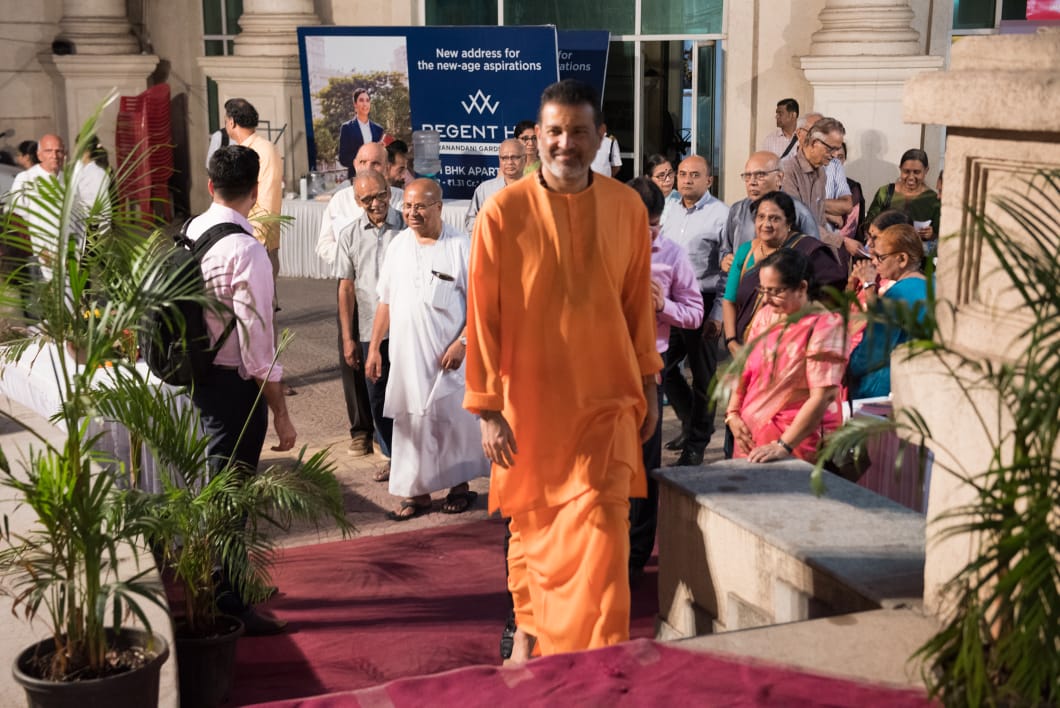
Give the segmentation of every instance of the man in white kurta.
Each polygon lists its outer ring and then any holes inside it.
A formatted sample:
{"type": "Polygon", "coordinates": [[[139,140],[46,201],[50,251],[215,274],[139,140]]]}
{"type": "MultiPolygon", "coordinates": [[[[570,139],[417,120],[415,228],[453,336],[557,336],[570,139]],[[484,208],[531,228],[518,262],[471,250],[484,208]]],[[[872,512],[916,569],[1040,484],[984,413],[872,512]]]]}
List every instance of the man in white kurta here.
{"type": "Polygon", "coordinates": [[[462,407],[465,385],[464,367],[467,283],[470,237],[442,221],[441,188],[431,179],[417,179],[406,188],[403,210],[407,228],[395,237],[388,248],[378,283],[379,301],[366,363],[366,376],[375,381],[381,374],[380,344],[389,330],[390,373],[385,396],[384,415],[393,419],[393,440],[389,492],[404,497],[399,509],[390,513],[390,519],[407,520],[431,509],[430,493],[449,488],[442,510],[447,513],[466,512],[477,495],[468,489],[468,480],[488,475],[488,463],[483,454],[478,419],[462,407]]]}

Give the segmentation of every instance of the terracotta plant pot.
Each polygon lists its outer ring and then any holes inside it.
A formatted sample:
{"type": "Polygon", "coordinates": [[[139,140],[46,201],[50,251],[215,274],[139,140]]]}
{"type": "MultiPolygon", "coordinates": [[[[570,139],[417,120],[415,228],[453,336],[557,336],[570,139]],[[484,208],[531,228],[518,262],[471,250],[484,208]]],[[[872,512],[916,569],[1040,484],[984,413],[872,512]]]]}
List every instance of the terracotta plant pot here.
{"type": "Polygon", "coordinates": [[[33,658],[53,651],[53,639],[48,639],[31,646],[19,654],[13,668],[14,679],[25,689],[28,708],[141,708],[158,705],[160,670],[169,655],[169,646],[163,637],[139,630],[123,629],[120,634],[108,629],[108,639],[111,646],[122,648],[151,646],[156,655],[141,668],[104,678],[69,681],[52,681],[35,677],[32,667],[33,658]]]}

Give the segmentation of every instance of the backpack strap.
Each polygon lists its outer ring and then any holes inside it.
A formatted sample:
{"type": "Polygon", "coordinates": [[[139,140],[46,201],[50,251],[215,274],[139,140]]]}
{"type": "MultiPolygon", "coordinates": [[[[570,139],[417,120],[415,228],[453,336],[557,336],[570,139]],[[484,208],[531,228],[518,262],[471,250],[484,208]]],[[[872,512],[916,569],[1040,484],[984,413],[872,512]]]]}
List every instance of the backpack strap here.
{"type": "Polygon", "coordinates": [[[887,185],[886,190],[886,197],[884,202],[882,206],[882,210],[890,209],[895,191],[895,184],[892,182],[887,185]]]}
{"type": "Polygon", "coordinates": [[[782,159],[788,155],[797,142],[798,138],[797,132],[792,137],[790,141],[780,157],[782,159]]]}
{"type": "MultiPolygon", "coordinates": [[[[195,241],[191,241],[187,236],[186,231],[191,218],[183,226],[180,234],[181,244],[188,248],[199,263],[201,269],[201,263],[207,252],[223,238],[231,234],[240,233],[250,235],[241,225],[231,222],[223,222],[216,224],[208,229],[195,241]]],[[[236,318],[232,317],[226,325],[225,328],[212,349],[216,351],[220,349],[235,328],[236,318]]]]}

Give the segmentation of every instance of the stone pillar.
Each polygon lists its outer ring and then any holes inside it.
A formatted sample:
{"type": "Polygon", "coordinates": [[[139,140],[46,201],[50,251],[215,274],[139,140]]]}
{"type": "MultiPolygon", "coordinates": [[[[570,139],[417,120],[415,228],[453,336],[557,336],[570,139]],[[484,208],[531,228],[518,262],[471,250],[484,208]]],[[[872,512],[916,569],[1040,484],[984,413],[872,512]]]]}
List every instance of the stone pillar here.
{"type": "MultiPolygon", "coordinates": [[[[56,96],[56,116],[58,127],[68,145],[72,146],[80,127],[106,97],[116,89],[120,95],[137,95],[148,87],[147,81],[158,65],[158,56],[140,54],[139,43],[132,35],[123,0],[64,0],[59,37],[72,42],[75,53],[70,55],[52,55],[49,51],[37,57],[45,71],[52,77],[56,96]]],[[[97,134],[103,146],[110,151],[114,150],[117,107],[116,100],[104,112],[97,126],[97,134]]]]}
{"type": "Polygon", "coordinates": [[[63,0],[63,16],[60,22],[61,33],[60,37],[73,43],[75,53],[79,55],[126,55],[139,53],[139,44],[131,32],[131,28],[126,13],[125,0],[63,0]]]}
{"type": "MultiPolygon", "coordinates": [[[[946,175],[940,233],[952,236],[940,243],[937,276],[937,296],[947,304],[938,308],[941,337],[960,353],[978,360],[1001,362],[1023,351],[1020,334],[1030,322],[1019,297],[990,249],[983,245],[976,223],[965,209],[983,210],[1004,228],[1013,222],[993,201],[1011,188],[1026,194],[1025,181],[1041,169],[1060,167],[1060,93],[1055,88],[1060,69],[1060,32],[965,38],[953,46],[950,70],[918,76],[905,86],[904,119],[947,127],[946,175]]],[[[932,434],[936,458],[929,486],[928,522],[972,499],[974,491],[949,469],[976,476],[985,470],[991,455],[991,442],[976,417],[981,415],[1000,437],[1008,427],[1002,407],[981,390],[969,395],[958,388],[941,364],[930,360],[897,361],[892,366],[896,405],[915,408],[923,414],[932,434]]],[[[925,574],[925,607],[939,615],[947,610],[941,588],[977,553],[975,540],[967,535],[940,540],[936,536],[943,526],[929,526],[925,574]]],[[[1060,220],[1058,205],[1042,204],[1042,221],[1060,220]]]]}
{"type": "MultiPolygon", "coordinates": [[[[223,105],[228,98],[241,97],[253,104],[262,120],[268,120],[275,131],[286,125],[282,139],[276,145],[284,160],[285,191],[292,191],[298,177],[308,171],[304,109],[296,27],[320,25],[311,0],[245,0],[243,14],[238,21],[242,32],[235,38],[235,56],[199,57],[198,63],[203,72],[217,83],[219,104],[223,105]]],[[[202,155],[192,155],[193,162],[204,160],[206,146],[202,145],[202,155]]]]}
{"type": "Polygon", "coordinates": [[[235,56],[298,56],[297,36],[294,28],[301,26],[319,25],[320,21],[315,12],[313,0],[245,0],[243,13],[238,22],[241,31],[235,40],[235,56]]]}
{"type": "Polygon", "coordinates": [[[810,53],[797,61],[813,89],[813,110],[840,119],[846,127],[849,158],[847,176],[860,181],[869,199],[877,187],[893,181],[897,177],[899,156],[907,149],[938,143],[938,139],[926,139],[921,126],[902,123],[902,91],[906,80],[922,72],[938,70],[943,64],[943,57],[922,54],[919,34],[911,25],[914,15],[908,0],[828,0],[818,16],[822,27],[812,37],[810,53]]]}

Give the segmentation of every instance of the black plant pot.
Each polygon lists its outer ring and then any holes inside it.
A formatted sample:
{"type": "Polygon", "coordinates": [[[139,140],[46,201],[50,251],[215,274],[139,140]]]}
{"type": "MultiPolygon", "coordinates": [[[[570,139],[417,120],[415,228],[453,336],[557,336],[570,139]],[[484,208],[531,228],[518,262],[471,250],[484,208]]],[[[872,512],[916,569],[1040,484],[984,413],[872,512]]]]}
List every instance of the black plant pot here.
{"type": "Polygon", "coordinates": [[[245,630],[242,622],[235,617],[221,616],[218,620],[217,631],[209,637],[188,636],[179,624],[175,631],[175,642],[177,657],[180,692],[180,701],[182,708],[214,708],[224,701],[229,691],[234,673],[236,642],[245,630]]]}
{"type": "Polygon", "coordinates": [[[109,646],[120,648],[149,647],[157,654],[145,666],[128,672],[103,678],[74,681],[50,681],[33,676],[32,662],[35,657],[53,652],[53,639],[47,639],[28,648],[19,654],[13,668],[14,679],[25,689],[28,708],[139,708],[158,705],[160,670],[169,655],[169,646],[163,637],[139,630],[125,629],[118,633],[108,629],[109,646]]]}

